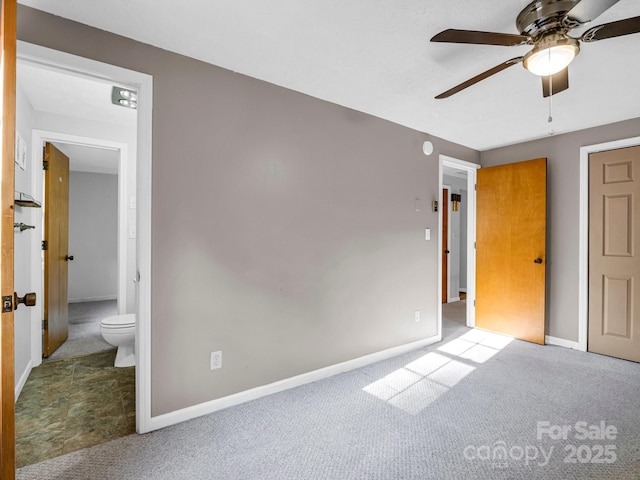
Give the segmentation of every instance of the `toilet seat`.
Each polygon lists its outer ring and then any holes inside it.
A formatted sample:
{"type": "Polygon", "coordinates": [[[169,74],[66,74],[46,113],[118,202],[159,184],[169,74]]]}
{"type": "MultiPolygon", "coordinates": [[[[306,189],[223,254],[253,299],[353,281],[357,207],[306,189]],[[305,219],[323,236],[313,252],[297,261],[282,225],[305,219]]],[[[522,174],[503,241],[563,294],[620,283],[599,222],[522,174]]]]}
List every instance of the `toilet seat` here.
{"type": "Polygon", "coordinates": [[[101,326],[105,328],[110,328],[114,329],[118,328],[135,327],[135,314],[126,314],[124,315],[116,315],[104,318],[101,322],[101,326]]]}

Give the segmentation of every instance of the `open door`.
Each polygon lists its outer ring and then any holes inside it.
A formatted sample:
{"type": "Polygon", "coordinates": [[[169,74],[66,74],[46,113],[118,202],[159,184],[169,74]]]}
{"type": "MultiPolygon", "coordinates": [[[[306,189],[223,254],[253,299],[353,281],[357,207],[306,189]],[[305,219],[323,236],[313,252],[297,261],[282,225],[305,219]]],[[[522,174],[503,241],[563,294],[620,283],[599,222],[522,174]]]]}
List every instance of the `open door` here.
{"type": "Polygon", "coordinates": [[[16,0],[3,0],[1,4],[0,23],[0,55],[2,94],[2,125],[1,130],[2,140],[0,194],[0,210],[1,214],[0,227],[0,290],[2,298],[2,307],[0,331],[0,403],[0,477],[4,480],[13,480],[15,476],[15,402],[14,329],[13,303],[14,287],[14,160],[15,130],[16,68],[16,0]]]}
{"type": "Polygon", "coordinates": [[[49,357],[68,337],[68,261],[73,260],[73,256],[69,256],[68,247],[69,176],[69,158],[65,155],[52,144],[45,143],[44,166],[45,171],[44,180],[45,187],[44,214],[44,296],[43,357],[49,357]]]}
{"type": "Polygon", "coordinates": [[[546,189],[546,158],[480,169],[477,177],[476,316],[476,327],[504,334],[535,343],[544,344],[545,338],[546,189]]]}

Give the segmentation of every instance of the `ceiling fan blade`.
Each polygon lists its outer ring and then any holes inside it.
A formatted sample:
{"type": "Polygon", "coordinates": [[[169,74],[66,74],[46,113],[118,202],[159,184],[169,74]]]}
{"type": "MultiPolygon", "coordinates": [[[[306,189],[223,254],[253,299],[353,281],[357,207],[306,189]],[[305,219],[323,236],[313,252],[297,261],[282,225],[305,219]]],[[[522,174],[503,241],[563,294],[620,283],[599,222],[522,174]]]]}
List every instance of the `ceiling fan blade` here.
{"type": "Polygon", "coordinates": [[[596,26],[591,28],[584,33],[580,40],[584,42],[592,42],[609,38],[627,35],[640,32],[640,16],[638,16],[601,25],[596,26]]]}
{"type": "Polygon", "coordinates": [[[565,16],[565,23],[566,23],[573,27],[578,26],[573,24],[576,23],[583,25],[595,19],[619,1],[620,0],[582,0],[569,11],[565,16]]]}
{"type": "Polygon", "coordinates": [[[434,36],[430,42],[442,42],[453,43],[474,44],[495,45],[502,46],[515,46],[529,43],[531,37],[515,34],[487,32],[466,30],[448,29],[434,36]]]}
{"type": "Polygon", "coordinates": [[[543,96],[545,98],[554,95],[563,91],[569,88],[568,71],[568,67],[551,76],[551,83],[549,76],[542,76],[543,96]]]}
{"type": "Polygon", "coordinates": [[[446,98],[493,75],[505,69],[522,61],[524,57],[516,57],[492,68],[460,84],[435,97],[437,99],[441,99],[446,98]]]}

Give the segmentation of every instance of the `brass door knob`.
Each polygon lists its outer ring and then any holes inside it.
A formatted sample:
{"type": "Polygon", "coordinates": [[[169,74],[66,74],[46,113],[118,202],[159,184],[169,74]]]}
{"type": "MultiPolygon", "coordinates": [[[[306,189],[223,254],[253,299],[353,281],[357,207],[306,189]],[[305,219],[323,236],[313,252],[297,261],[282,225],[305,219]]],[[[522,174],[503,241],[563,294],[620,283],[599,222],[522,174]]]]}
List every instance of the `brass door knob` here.
{"type": "Polygon", "coordinates": [[[35,306],[36,304],[36,293],[33,292],[25,294],[25,296],[23,297],[18,297],[17,293],[15,291],[14,294],[14,299],[15,307],[14,307],[16,310],[21,303],[28,307],[35,306]]]}

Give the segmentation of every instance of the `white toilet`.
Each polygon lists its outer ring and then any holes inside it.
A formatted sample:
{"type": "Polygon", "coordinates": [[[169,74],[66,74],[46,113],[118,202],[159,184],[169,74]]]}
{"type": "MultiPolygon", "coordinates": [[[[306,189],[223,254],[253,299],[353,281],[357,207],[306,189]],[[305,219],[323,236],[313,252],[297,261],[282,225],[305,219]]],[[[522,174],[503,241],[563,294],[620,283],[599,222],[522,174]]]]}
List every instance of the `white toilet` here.
{"type": "Polygon", "coordinates": [[[121,315],[110,316],[101,320],[101,333],[105,341],[114,346],[118,347],[114,365],[116,367],[129,367],[135,365],[135,314],[125,314],[121,315]]]}

